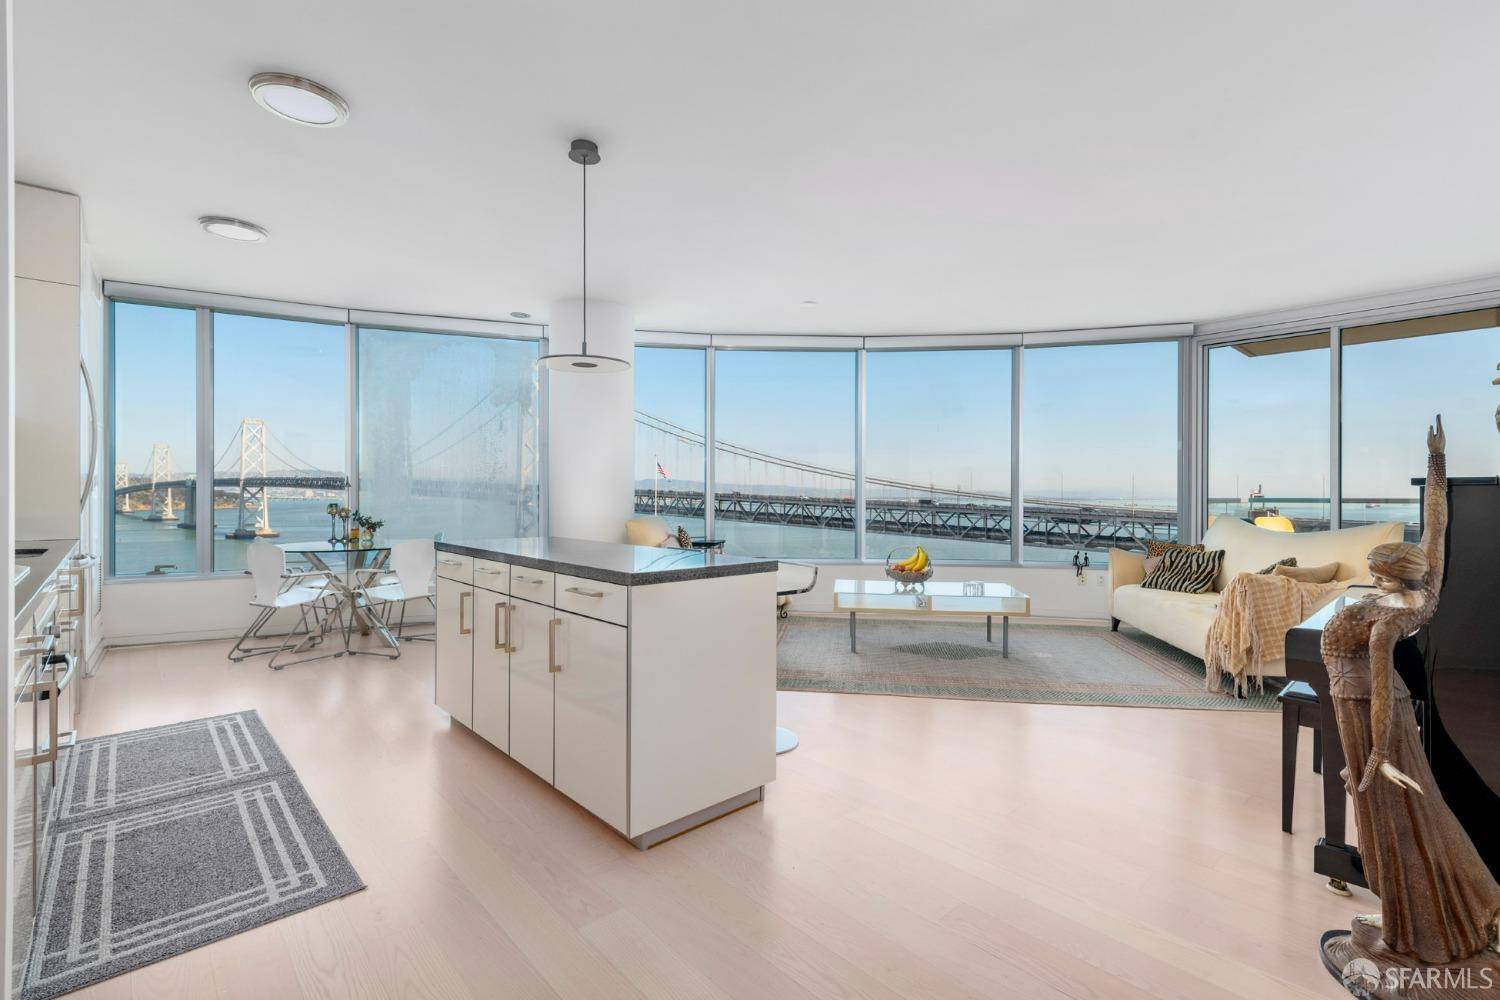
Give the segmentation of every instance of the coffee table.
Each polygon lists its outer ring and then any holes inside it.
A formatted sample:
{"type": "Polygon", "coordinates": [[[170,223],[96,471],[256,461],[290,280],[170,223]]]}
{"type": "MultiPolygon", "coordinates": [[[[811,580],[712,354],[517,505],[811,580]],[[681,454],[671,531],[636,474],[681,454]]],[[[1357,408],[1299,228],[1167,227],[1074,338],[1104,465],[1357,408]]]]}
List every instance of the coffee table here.
{"type": "Polygon", "coordinates": [[[990,582],[974,583],[928,581],[915,591],[889,580],[867,580],[837,579],[834,584],[834,610],[849,613],[850,652],[857,652],[857,615],[862,613],[901,617],[920,617],[938,615],[984,616],[986,620],[986,641],[993,641],[993,618],[1000,617],[1002,621],[1002,656],[1008,657],[1008,623],[1012,616],[1030,616],[1030,597],[1007,584],[990,582]]]}

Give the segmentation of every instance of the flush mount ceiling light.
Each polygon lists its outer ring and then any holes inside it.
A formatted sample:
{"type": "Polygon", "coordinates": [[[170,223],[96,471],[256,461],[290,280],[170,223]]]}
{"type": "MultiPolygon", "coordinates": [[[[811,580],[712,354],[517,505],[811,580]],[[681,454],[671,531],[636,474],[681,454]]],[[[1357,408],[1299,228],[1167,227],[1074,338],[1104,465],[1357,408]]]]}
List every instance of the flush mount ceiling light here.
{"type": "Polygon", "coordinates": [[[222,238],[238,242],[259,242],[268,239],[268,232],[262,227],[246,221],[230,217],[214,216],[199,217],[198,223],[209,233],[222,238]]]}
{"type": "Polygon", "coordinates": [[[508,315],[515,319],[522,320],[531,318],[532,314],[521,311],[513,311],[508,315]]]}
{"type": "Polygon", "coordinates": [[[631,363],[620,358],[588,354],[587,243],[587,167],[601,162],[597,144],[588,139],[574,139],[568,154],[570,160],[582,166],[582,288],[581,317],[582,329],[581,352],[576,354],[551,354],[540,357],[537,363],[555,371],[582,373],[610,373],[628,370],[631,363]]]}
{"type": "Polygon", "coordinates": [[[330,128],[344,124],[349,119],[349,107],[346,101],[332,90],[314,81],[291,74],[276,72],[258,73],[249,80],[249,88],[253,99],[262,107],[281,118],[311,127],[330,128]]]}

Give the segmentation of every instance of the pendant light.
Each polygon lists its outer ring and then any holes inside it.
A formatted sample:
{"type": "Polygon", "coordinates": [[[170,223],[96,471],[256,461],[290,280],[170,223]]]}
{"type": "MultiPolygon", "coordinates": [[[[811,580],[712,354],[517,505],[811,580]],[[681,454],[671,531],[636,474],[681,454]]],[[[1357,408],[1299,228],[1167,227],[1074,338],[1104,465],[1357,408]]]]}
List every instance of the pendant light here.
{"type": "Polygon", "coordinates": [[[620,358],[588,353],[587,237],[587,168],[601,162],[597,144],[588,139],[574,139],[569,150],[569,160],[582,166],[582,257],[581,348],[580,353],[550,354],[540,357],[537,363],[555,371],[582,373],[610,373],[628,370],[631,363],[620,358]]]}

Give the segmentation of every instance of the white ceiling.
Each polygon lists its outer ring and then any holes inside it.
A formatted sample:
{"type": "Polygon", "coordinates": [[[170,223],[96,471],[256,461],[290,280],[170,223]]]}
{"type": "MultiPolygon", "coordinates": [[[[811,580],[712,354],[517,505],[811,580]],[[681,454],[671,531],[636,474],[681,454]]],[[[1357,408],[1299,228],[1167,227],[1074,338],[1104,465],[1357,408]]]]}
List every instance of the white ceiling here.
{"type": "Polygon", "coordinates": [[[1322,2],[885,2],[881,0],[621,0],[186,2],[179,0],[16,0],[14,25],[17,176],[81,194],[98,273],[109,278],[354,307],[488,317],[523,309],[544,319],[549,301],[578,294],[578,170],[564,155],[575,134],[597,139],[605,161],[590,173],[593,294],[634,305],[641,328],[716,332],[879,333],[1005,331],[1201,320],[1500,272],[1500,130],[1496,129],[1500,3],[1322,2]],[[259,70],[290,70],[326,83],[350,100],[352,121],[339,130],[302,129],[254,105],[244,82],[259,70]],[[207,236],[194,223],[203,213],[245,217],[271,230],[265,245],[239,246],[207,236]]]}

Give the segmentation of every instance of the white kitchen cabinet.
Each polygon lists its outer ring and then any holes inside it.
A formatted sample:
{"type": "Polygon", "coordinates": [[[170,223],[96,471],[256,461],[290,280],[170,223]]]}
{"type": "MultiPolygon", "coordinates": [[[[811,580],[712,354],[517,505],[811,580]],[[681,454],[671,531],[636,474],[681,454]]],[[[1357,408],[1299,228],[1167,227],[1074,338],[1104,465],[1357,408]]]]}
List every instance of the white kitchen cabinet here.
{"type": "Polygon", "coordinates": [[[437,609],[436,615],[434,701],[456,721],[473,728],[473,653],[474,587],[439,575],[436,582],[437,609]]]}
{"type": "Polygon", "coordinates": [[[775,562],[684,550],[664,551],[561,537],[438,542],[439,675],[459,674],[458,660],[467,652],[475,732],[643,849],[759,801],[775,773],[775,562]],[[443,643],[458,628],[458,605],[464,601],[472,640],[445,666],[443,643]]]}
{"type": "Polygon", "coordinates": [[[510,756],[550,783],[554,777],[554,697],[553,646],[556,638],[553,623],[555,616],[553,608],[524,600],[514,600],[512,612],[512,639],[510,657],[510,756]]]}
{"type": "Polygon", "coordinates": [[[627,628],[559,610],[555,695],[555,787],[623,834],[628,828],[627,747],[627,628]]]}
{"type": "Polygon", "coordinates": [[[476,586],[474,598],[472,708],[474,732],[503,752],[510,752],[510,638],[514,631],[513,604],[507,595],[476,586]]]}

